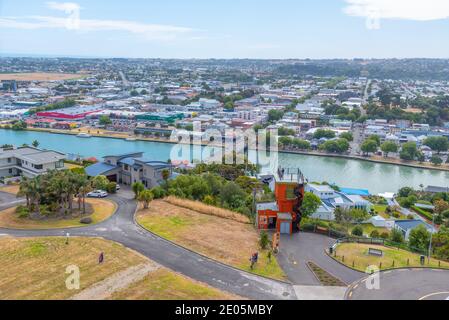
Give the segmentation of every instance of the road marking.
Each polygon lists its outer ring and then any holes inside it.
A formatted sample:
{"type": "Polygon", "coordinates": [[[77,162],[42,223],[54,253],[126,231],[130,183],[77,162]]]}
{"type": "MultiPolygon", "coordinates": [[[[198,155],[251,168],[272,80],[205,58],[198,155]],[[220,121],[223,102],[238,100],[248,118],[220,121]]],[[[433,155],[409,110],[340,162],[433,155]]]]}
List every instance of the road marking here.
{"type": "Polygon", "coordinates": [[[425,296],[424,296],[418,300],[424,300],[433,296],[447,294],[449,295],[449,292],[437,292],[439,293],[435,293],[429,294],[425,296]]]}
{"type": "Polygon", "coordinates": [[[359,284],[358,284],[354,286],[353,289],[354,290],[358,288],[359,286],[359,284]]]}
{"type": "Polygon", "coordinates": [[[348,297],[351,298],[352,298],[353,293],[351,289],[351,291],[349,293],[348,297]]]}

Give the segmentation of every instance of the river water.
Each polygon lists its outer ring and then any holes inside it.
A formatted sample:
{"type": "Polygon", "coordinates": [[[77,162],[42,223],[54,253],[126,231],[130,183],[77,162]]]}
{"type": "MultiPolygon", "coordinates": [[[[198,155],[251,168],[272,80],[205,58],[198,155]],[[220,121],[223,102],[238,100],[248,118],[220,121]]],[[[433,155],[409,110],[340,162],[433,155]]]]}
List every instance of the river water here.
{"type": "MultiPolygon", "coordinates": [[[[419,189],[420,184],[449,187],[449,172],[413,168],[355,160],[294,154],[279,153],[279,164],[283,167],[294,167],[300,168],[309,181],[326,181],[347,188],[360,188],[367,189],[373,194],[383,192],[396,192],[400,187],[409,186],[419,189]]],[[[129,152],[144,152],[146,158],[153,160],[166,161],[170,158],[171,152],[174,145],[165,143],[138,141],[126,141],[121,139],[103,138],[95,138],[85,139],[74,136],[54,134],[43,132],[0,130],[0,145],[8,143],[19,146],[25,143],[30,145],[35,139],[40,142],[40,148],[50,149],[66,153],[75,154],[87,157],[95,157],[100,158],[107,155],[121,154],[129,152]]],[[[267,166],[263,171],[271,171],[267,166]]]]}

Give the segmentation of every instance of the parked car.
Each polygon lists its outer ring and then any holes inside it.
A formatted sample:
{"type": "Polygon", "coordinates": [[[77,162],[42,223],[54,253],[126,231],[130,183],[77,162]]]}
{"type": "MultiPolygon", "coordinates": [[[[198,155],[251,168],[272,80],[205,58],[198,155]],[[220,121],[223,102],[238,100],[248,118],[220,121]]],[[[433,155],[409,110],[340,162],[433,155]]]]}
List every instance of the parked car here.
{"type": "Polygon", "coordinates": [[[119,191],[121,188],[119,184],[116,184],[116,191],[119,191]]]}
{"type": "Polygon", "coordinates": [[[104,198],[108,196],[108,193],[106,191],[100,190],[97,190],[93,191],[87,194],[87,197],[94,198],[104,198]]]}

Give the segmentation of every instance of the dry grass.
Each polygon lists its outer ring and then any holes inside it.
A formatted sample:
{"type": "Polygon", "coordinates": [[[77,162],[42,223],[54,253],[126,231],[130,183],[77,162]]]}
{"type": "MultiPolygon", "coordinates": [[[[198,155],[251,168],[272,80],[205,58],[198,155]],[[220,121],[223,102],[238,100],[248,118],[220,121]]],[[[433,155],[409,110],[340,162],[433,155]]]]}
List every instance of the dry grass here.
{"type": "Polygon", "coordinates": [[[204,214],[218,217],[235,221],[242,223],[250,224],[249,218],[239,213],[224,209],[212,206],[210,206],[200,202],[183,199],[178,198],[173,196],[170,196],[164,199],[164,201],[177,206],[192,210],[204,214]]]}
{"type": "Polygon", "coordinates": [[[111,242],[98,239],[71,238],[68,246],[63,238],[15,239],[11,238],[0,238],[0,295],[0,299],[67,299],[77,292],[66,289],[66,268],[71,265],[77,265],[80,270],[80,285],[82,290],[126,268],[145,262],[142,257],[127,250],[121,245],[111,242]],[[103,264],[98,264],[98,257],[100,252],[104,252],[105,260],[103,264]]]}
{"type": "MultiPolygon", "coordinates": [[[[81,217],[66,219],[56,219],[40,220],[38,221],[25,218],[19,218],[16,213],[16,208],[10,208],[0,212],[0,227],[15,229],[53,229],[86,226],[80,222],[81,217]]],[[[114,202],[107,200],[94,198],[96,199],[86,199],[86,201],[93,209],[93,214],[82,216],[92,218],[92,224],[96,224],[103,221],[111,216],[115,213],[117,206],[114,202]]]]}
{"type": "Polygon", "coordinates": [[[0,188],[0,191],[3,192],[12,194],[16,195],[19,191],[20,186],[15,184],[13,185],[8,185],[0,188]]]}
{"type": "Polygon", "coordinates": [[[20,73],[0,74],[0,80],[5,80],[28,81],[56,81],[65,80],[80,79],[86,76],[86,74],[82,74],[58,73],[53,73],[38,72],[34,73],[20,73]]]}
{"type": "MultiPolygon", "coordinates": [[[[388,269],[406,267],[422,267],[420,263],[420,255],[403,250],[376,245],[364,244],[346,243],[338,245],[336,251],[337,255],[336,259],[350,267],[354,268],[363,272],[370,266],[374,266],[381,267],[381,269],[388,269]],[[368,254],[369,248],[378,249],[383,251],[384,255],[383,257],[374,256],[368,254]]],[[[449,262],[439,261],[435,259],[431,259],[429,264],[426,258],[426,263],[423,267],[436,267],[449,268],[449,262]]]]}
{"type": "MultiPolygon", "coordinates": [[[[0,241],[0,300],[57,300],[70,298],[82,291],[115,276],[119,273],[136,266],[153,262],[142,256],[116,243],[96,238],[71,238],[69,245],[65,244],[65,238],[18,238],[2,237],[0,241]],[[66,285],[66,279],[70,275],[66,273],[66,268],[73,265],[79,266],[80,272],[80,290],[67,290],[66,285]],[[103,264],[98,264],[98,256],[103,251],[105,259],[103,264]]],[[[192,280],[164,268],[160,268],[148,274],[143,280],[132,283],[129,287],[112,292],[112,299],[235,299],[236,297],[192,280]]]]}
{"type": "Polygon", "coordinates": [[[157,234],[162,237],[175,242],[185,247],[226,264],[254,273],[278,279],[287,279],[274,256],[270,262],[267,257],[267,252],[260,250],[258,243],[258,234],[252,225],[205,214],[169,203],[163,200],[152,201],[150,209],[138,211],[137,221],[145,228],[157,234]],[[250,269],[249,259],[252,254],[259,251],[259,261],[254,270],[250,269]]]}
{"type": "Polygon", "coordinates": [[[112,295],[111,299],[120,300],[236,300],[242,298],[226,293],[222,292],[214,288],[205,285],[173,272],[171,272],[166,269],[159,269],[150,273],[142,280],[134,284],[128,288],[120,291],[112,295]]]}

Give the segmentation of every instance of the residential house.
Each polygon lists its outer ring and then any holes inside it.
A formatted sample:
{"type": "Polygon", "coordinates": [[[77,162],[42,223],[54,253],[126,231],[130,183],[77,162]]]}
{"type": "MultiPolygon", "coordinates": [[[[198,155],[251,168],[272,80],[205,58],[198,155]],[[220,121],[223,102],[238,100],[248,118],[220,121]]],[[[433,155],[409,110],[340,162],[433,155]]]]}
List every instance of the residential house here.
{"type": "Polygon", "coordinates": [[[104,161],[92,165],[86,168],[87,175],[93,177],[101,175],[105,176],[110,180],[125,185],[131,185],[134,183],[139,182],[143,183],[145,187],[150,189],[160,185],[163,181],[163,171],[168,170],[171,178],[175,176],[172,165],[168,163],[159,161],[151,161],[143,158],[143,152],[138,152],[119,155],[112,155],[103,157],[104,161]]]}
{"type": "Polygon", "coordinates": [[[0,179],[11,178],[19,178],[23,176],[28,178],[32,178],[44,174],[50,170],[58,170],[64,168],[64,161],[66,155],[55,151],[47,150],[43,150],[31,147],[22,147],[18,148],[6,148],[4,149],[0,148],[0,179]]]}

